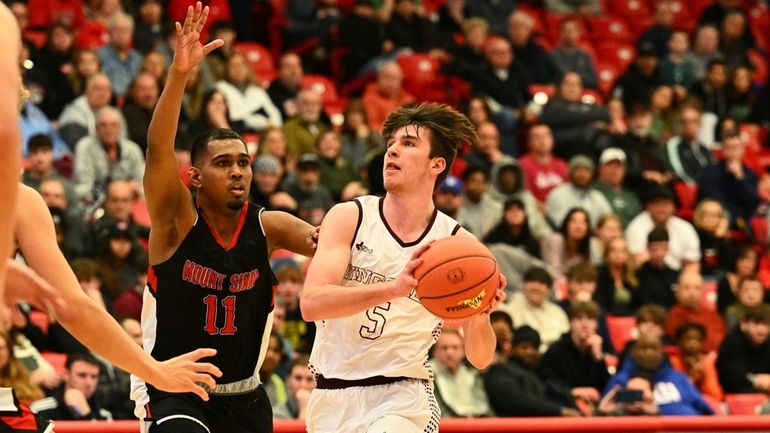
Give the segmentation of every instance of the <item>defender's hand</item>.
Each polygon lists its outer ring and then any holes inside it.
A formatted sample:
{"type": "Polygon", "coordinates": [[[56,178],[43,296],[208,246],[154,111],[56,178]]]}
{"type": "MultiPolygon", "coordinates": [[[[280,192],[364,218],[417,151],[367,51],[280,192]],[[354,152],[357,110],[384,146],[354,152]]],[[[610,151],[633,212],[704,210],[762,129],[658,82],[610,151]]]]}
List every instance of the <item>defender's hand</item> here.
{"type": "Polygon", "coordinates": [[[222,373],[214,364],[197,362],[201,358],[210,357],[216,355],[216,349],[198,349],[168,360],[161,363],[159,378],[151,382],[158,389],[169,392],[193,392],[206,402],[209,395],[202,385],[204,385],[210,389],[216,387],[216,382],[212,376],[221,377],[222,373]]]}

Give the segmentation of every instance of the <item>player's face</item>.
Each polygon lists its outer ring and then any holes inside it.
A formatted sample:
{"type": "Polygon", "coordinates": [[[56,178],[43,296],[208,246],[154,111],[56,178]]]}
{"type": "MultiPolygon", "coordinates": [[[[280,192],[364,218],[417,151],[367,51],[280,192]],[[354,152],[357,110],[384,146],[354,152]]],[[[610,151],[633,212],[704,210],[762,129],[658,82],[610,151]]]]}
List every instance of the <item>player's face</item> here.
{"type": "Polygon", "coordinates": [[[99,367],[83,361],[76,361],[71,366],[67,374],[67,385],[71,388],[78,389],[89,399],[94,393],[98,383],[99,371],[99,367]]]}
{"type": "Polygon", "coordinates": [[[224,204],[230,209],[236,210],[240,209],[248,198],[249,190],[252,179],[252,173],[249,156],[243,141],[232,139],[216,140],[209,143],[207,149],[206,162],[199,168],[199,176],[193,180],[193,184],[198,187],[200,192],[218,203],[224,204]]]}
{"type": "Polygon", "coordinates": [[[445,167],[445,160],[440,157],[430,158],[431,148],[430,144],[431,136],[430,131],[424,128],[411,125],[407,125],[397,130],[389,140],[384,161],[383,176],[385,190],[390,192],[409,189],[429,183],[433,185],[438,174],[442,172],[445,167]]]}

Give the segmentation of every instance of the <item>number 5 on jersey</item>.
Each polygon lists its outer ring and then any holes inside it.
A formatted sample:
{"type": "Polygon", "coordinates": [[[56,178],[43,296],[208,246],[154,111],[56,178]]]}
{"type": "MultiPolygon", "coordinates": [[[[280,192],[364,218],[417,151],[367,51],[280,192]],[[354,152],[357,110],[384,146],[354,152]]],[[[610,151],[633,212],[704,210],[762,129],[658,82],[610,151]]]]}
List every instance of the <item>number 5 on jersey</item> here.
{"type": "Polygon", "coordinates": [[[221,300],[221,304],[224,310],[224,325],[220,328],[217,327],[217,322],[219,307],[218,297],[214,295],[208,295],[202,300],[206,306],[206,320],[204,330],[210,335],[233,335],[238,331],[234,324],[236,296],[231,295],[221,300]]]}

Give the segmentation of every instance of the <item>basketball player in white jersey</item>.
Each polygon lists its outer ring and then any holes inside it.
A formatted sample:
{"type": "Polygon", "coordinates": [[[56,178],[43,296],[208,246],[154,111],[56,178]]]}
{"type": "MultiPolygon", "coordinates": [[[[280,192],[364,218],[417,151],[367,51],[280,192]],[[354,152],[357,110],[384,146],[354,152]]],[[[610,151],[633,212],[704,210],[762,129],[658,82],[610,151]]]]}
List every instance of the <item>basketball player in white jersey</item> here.
{"type": "MultiPolygon", "coordinates": [[[[433,190],[446,176],[460,146],[477,138],[473,126],[465,116],[444,105],[427,103],[398,109],[388,115],[382,133],[387,142],[383,176],[386,195],[382,198],[367,196],[336,206],[330,210],[321,227],[317,254],[310,265],[301,298],[303,318],[316,321],[317,333],[310,360],[311,371],[316,375],[317,385],[308,404],[306,421],[309,433],[355,432],[366,433],[438,432],[440,412],[433,394],[432,373],[428,364],[428,352],[441,332],[442,321],[423,308],[414,292],[417,282],[412,273],[422,262],[420,256],[433,240],[453,235],[472,236],[449,217],[435,209],[432,199],[433,190]]],[[[475,367],[484,368],[492,361],[496,342],[488,315],[506,296],[501,288],[486,312],[463,322],[467,358],[475,367]]],[[[500,288],[506,285],[502,276],[500,288]]]]}

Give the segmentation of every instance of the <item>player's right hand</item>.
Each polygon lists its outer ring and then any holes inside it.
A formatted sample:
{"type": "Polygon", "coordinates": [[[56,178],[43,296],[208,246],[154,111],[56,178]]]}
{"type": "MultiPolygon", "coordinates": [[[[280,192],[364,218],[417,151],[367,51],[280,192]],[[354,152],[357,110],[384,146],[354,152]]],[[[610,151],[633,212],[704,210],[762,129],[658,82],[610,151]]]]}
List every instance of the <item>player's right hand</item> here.
{"type": "Polygon", "coordinates": [[[224,45],[224,41],[220,38],[210,42],[204,46],[200,41],[200,34],[207,20],[209,12],[209,6],[203,7],[199,0],[195,6],[188,6],[187,13],[184,24],[175,23],[177,38],[175,53],[171,67],[175,72],[185,73],[189,72],[194,66],[198,65],[209,52],[224,45]]]}
{"type": "Polygon", "coordinates": [[[204,385],[209,389],[215,388],[216,384],[214,377],[221,377],[222,373],[220,369],[211,363],[197,362],[199,359],[213,356],[217,353],[215,349],[206,348],[192,351],[161,363],[160,374],[156,380],[150,381],[156,388],[168,392],[193,392],[205,401],[208,401],[208,394],[206,389],[200,385],[204,385]]]}

